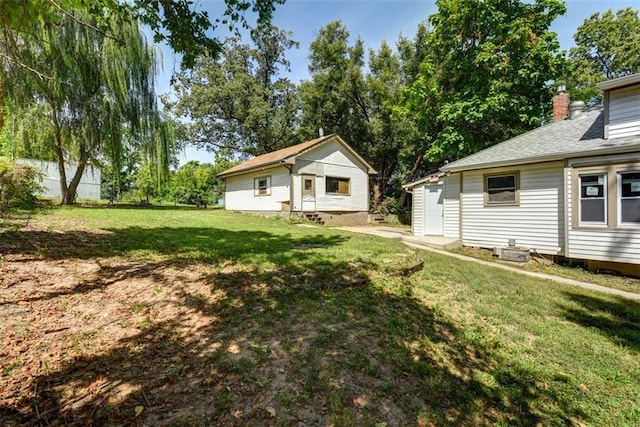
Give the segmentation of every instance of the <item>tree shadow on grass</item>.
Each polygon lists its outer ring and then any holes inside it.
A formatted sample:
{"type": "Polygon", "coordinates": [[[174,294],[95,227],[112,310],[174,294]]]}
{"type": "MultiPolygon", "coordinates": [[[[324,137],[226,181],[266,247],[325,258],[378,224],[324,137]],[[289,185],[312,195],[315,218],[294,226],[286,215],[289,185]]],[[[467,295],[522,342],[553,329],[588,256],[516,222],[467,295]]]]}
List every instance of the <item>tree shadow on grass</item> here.
{"type": "Polygon", "coordinates": [[[347,240],[346,236],[318,234],[294,237],[290,234],[276,234],[263,231],[254,231],[244,230],[238,231],[209,227],[158,227],[152,228],[129,227],[114,229],[105,229],[101,232],[69,231],[63,232],[32,230],[14,230],[4,232],[0,247],[0,253],[9,254],[35,255],[42,259],[55,260],[72,258],[87,259],[121,256],[127,256],[133,253],[141,253],[148,256],[168,256],[173,262],[216,262],[249,260],[253,257],[270,262],[291,262],[293,257],[304,258],[304,252],[296,251],[296,247],[327,247],[336,245],[347,240]]]}
{"type": "Polygon", "coordinates": [[[568,320],[586,327],[598,330],[616,344],[627,347],[640,353],[640,304],[636,301],[614,296],[595,296],[565,291],[566,297],[576,305],[564,306],[565,316],[568,320]]]}
{"type": "MultiPolygon", "coordinates": [[[[39,376],[29,378],[14,391],[11,400],[2,395],[0,410],[8,424],[127,425],[252,425],[291,424],[322,425],[425,424],[450,425],[507,424],[513,425],[564,424],[585,416],[571,398],[540,386],[546,380],[531,369],[500,357],[499,342],[468,338],[469,332],[412,296],[408,278],[381,277],[375,264],[351,262],[330,257],[320,251],[290,251],[286,258],[273,254],[279,265],[269,269],[239,263],[217,271],[192,272],[192,265],[167,267],[164,261],[118,276],[120,269],[102,271],[107,287],[130,286],[132,277],[154,284],[160,293],[141,287],[139,299],[126,301],[127,306],[111,312],[116,317],[107,324],[92,327],[86,337],[60,336],[60,340],[75,344],[76,354],[39,376]]],[[[215,259],[226,260],[241,256],[241,249],[272,254],[266,244],[291,246],[271,241],[266,233],[258,233],[263,240],[260,251],[241,244],[228,253],[220,250],[215,259]]]]}

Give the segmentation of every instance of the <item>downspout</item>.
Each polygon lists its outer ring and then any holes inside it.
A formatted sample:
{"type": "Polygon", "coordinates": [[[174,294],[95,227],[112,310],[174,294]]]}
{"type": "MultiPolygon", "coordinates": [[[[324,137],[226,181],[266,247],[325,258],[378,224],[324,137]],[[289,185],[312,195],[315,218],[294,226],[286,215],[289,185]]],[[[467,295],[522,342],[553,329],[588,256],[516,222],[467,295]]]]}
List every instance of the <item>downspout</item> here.
{"type": "Polygon", "coordinates": [[[287,169],[288,169],[290,178],[290,192],[289,197],[290,195],[289,216],[291,217],[293,213],[294,205],[294,187],[293,189],[294,183],[294,177],[292,173],[293,165],[288,165],[284,163],[281,165],[287,169]]]}

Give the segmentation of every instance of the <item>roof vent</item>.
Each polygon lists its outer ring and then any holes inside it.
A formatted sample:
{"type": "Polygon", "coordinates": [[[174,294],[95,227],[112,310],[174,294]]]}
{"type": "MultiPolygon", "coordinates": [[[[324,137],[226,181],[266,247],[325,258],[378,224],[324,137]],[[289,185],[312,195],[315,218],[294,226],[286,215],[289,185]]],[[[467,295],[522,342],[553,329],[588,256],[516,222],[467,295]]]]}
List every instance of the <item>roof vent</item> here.
{"type": "Polygon", "coordinates": [[[570,104],[569,109],[570,113],[570,117],[572,120],[580,116],[585,108],[585,103],[582,101],[575,101],[570,104]]]}

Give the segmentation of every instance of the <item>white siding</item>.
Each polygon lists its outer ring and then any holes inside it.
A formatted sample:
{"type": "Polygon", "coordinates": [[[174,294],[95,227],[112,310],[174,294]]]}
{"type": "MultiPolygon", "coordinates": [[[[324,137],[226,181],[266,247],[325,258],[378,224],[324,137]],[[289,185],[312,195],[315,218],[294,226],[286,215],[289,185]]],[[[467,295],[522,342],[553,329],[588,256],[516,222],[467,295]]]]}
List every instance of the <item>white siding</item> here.
{"type": "Polygon", "coordinates": [[[425,235],[425,184],[416,186],[413,190],[412,203],[412,234],[416,236],[421,236],[425,235]]]}
{"type": "MultiPolygon", "coordinates": [[[[60,183],[60,176],[57,163],[53,162],[28,159],[18,159],[16,162],[29,165],[39,170],[43,175],[41,182],[43,189],[40,195],[53,198],[61,198],[60,183]]],[[[101,170],[87,165],[82,175],[76,193],[77,197],[81,199],[99,200],[101,187],[101,170]]],[[[68,185],[77,170],[77,164],[65,163],[65,173],[68,185]]]]}
{"type": "MultiPolygon", "coordinates": [[[[604,228],[600,229],[592,228],[573,227],[573,215],[579,214],[573,205],[573,186],[572,177],[574,165],[578,165],[584,161],[593,163],[593,158],[578,160],[572,161],[567,169],[567,176],[568,234],[568,256],[574,258],[592,260],[640,264],[640,230],[604,228]]],[[[599,159],[604,163],[631,161],[637,161],[638,153],[628,155],[622,155],[603,157],[599,159]]],[[[610,192],[609,197],[617,197],[617,193],[610,192]]]]}
{"type": "Polygon", "coordinates": [[[301,155],[296,162],[294,180],[294,210],[300,210],[302,189],[299,174],[307,173],[316,175],[316,210],[325,212],[336,211],[362,211],[366,212],[369,208],[369,178],[364,166],[339,143],[330,141],[301,155]],[[331,177],[350,178],[350,195],[336,195],[326,194],[326,187],[325,180],[327,176],[331,177]]]}
{"type": "Polygon", "coordinates": [[[609,117],[608,134],[609,138],[615,138],[636,135],[640,135],[640,86],[632,86],[632,87],[609,91],[609,117]]]}
{"type": "Polygon", "coordinates": [[[452,174],[444,179],[444,237],[455,238],[460,238],[460,174],[452,174]]]}
{"type": "Polygon", "coordinates": [[[504,172],[506,169],[498,169],[464,172],[462,198],[462,236],[464,245],[490,248],[507,245],[510,239],[515,239],[517,245],[534,249],[541,253],[554,254],[561,253],[564,243],[564,230],[563,163],[556,162],[537,165],[507,168],[511,171],[520,170],[520,197],[518,206],[499,206],[485,207],[483,193],[483,174],[504,172]]]}
{"type": "Polygon", "coordinates": [[[280,166],[275,168],[229,177],[226,180],[225,205],[226,209],[230,210],[253,211],[281,211],[282,203],[290,200],[290,179],[289,170],[284,167],[280,166]],[[271,176],[271,194],[267,196],[259,196],[254,194],[254,178],[271,176]]]}

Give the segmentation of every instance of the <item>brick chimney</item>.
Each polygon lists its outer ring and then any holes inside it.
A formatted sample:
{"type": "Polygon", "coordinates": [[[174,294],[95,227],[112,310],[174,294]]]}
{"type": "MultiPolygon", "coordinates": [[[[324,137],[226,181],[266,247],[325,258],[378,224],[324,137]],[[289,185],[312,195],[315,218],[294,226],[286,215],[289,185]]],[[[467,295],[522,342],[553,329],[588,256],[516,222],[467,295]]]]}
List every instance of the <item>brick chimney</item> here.
{"type": "Polygon", "coordinates": [[[553,122],[563,120],[569,116],[570,112],[569,113],[570,98],[569,94],[565,91],[566,89],[564,85],[558,87],[558,95],[554,96],[552,101],[553,105],[553,122]]]}

